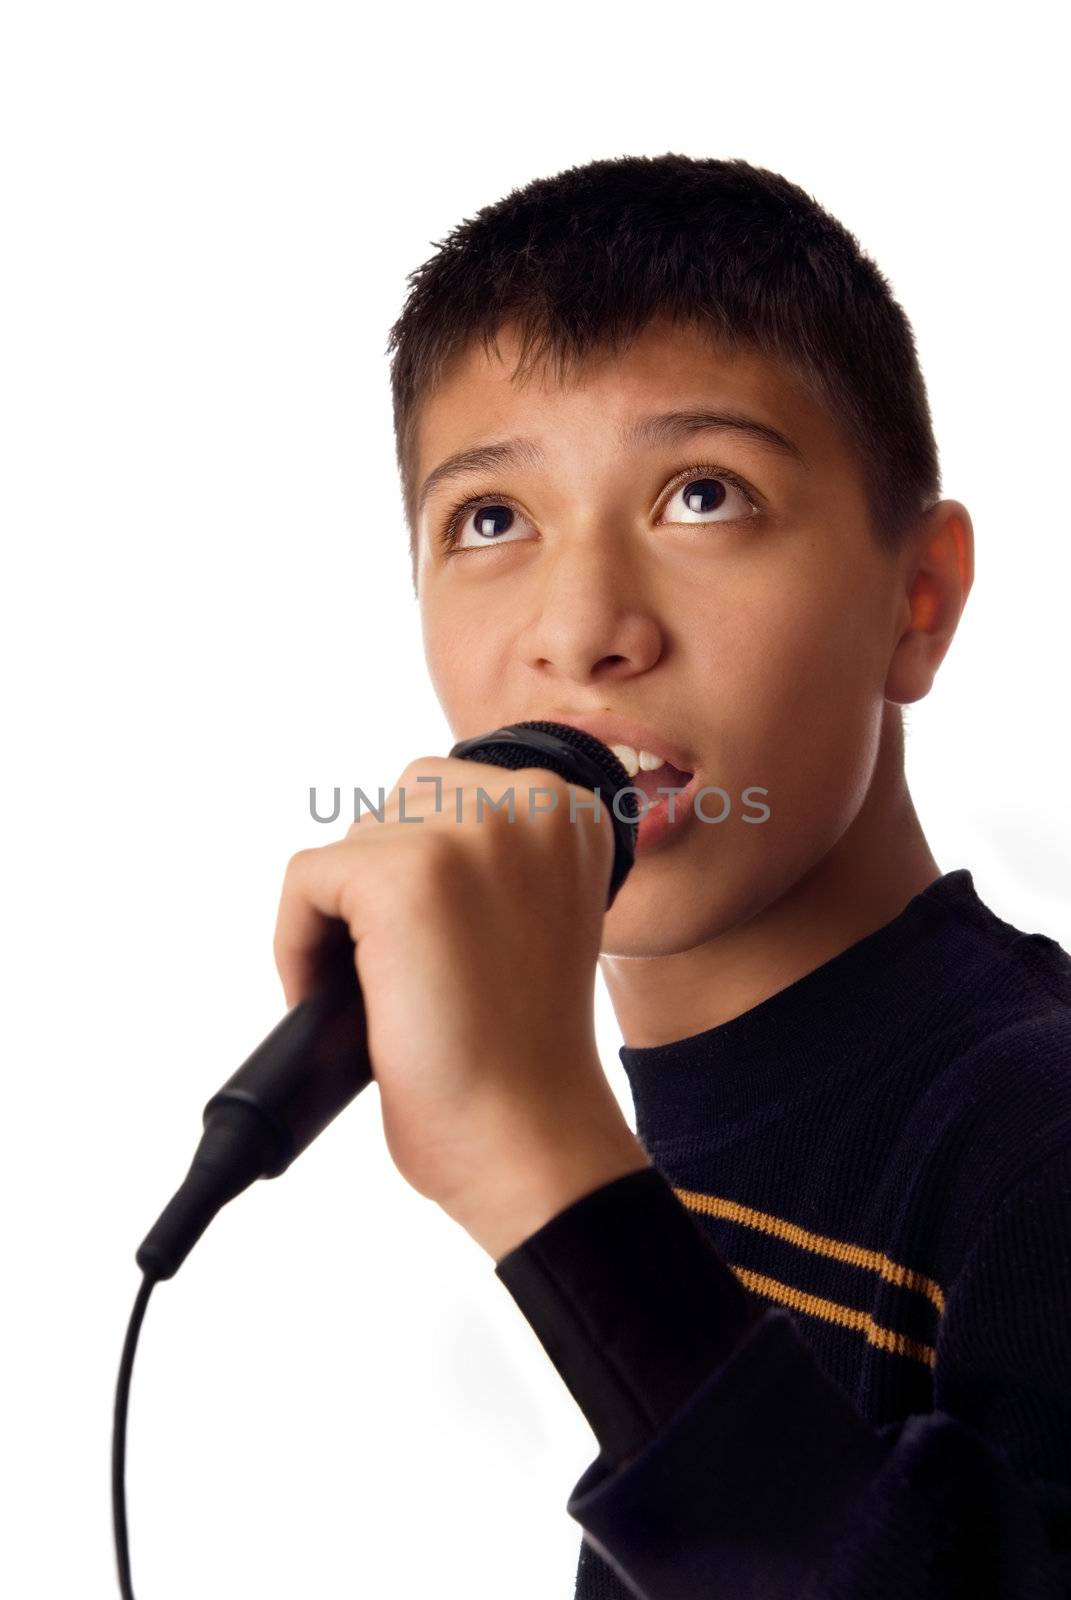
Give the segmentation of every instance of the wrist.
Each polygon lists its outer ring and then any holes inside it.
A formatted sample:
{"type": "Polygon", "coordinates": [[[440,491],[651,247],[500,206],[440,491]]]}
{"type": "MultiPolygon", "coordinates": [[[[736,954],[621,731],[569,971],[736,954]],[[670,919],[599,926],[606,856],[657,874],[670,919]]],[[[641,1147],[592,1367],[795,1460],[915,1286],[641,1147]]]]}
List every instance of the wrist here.
{"type": "Polygon", "coordinates": [[[629,1128],[607,1084],[612,1106],[562,1108],[553,1130],[542,1134],[528,1128],[514,1138],[501,1140],[501,1160],[453,1204],[444,1207],[496,1263],[570,1204],[617,1178],[652,1164],[641,1142],[629,1128]]]}

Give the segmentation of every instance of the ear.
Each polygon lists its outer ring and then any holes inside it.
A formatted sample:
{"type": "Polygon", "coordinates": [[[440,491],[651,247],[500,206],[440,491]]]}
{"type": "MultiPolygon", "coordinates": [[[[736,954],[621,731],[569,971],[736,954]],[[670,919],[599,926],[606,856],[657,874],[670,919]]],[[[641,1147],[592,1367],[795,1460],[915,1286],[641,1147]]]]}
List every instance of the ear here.
{"type": "Polygon", "coordinates": [[[899,705],[914,703],[927,695],[955,632],[974,579],[974,545],[972,519],[960,501],[941,500],[925,513],[905,547],[901,568],[900,633],[890,662],[885,689],[886,700],[899,705]]]}

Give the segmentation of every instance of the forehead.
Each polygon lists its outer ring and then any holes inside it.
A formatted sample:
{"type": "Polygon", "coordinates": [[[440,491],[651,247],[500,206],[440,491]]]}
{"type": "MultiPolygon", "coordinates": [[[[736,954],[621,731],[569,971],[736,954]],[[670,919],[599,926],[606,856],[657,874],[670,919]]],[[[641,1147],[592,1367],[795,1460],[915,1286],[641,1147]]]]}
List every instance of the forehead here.
{"type": "Polygon", "coordinates": [[[782,433],[798,445],[809,466],[848,468],[848,454],[828,410],[804,379],[786,363],[747,347],[731,347],[696,327],[658,318],[642,329],[625,351],[599,350],[561,377],[548,361],[537,366],[521,381],[515,375],[522,347],[518,329],[506,324],[488,351],[478,339],[454,356],[436,389],[422,402],[414,437],[414,477],[418,488],[432,469],[450,455],[493,439],[522,434],[539,440],[550,454],[557,445],[609,447],[629,420],[645,414],[695,406],[737,412],[782,433]]]}

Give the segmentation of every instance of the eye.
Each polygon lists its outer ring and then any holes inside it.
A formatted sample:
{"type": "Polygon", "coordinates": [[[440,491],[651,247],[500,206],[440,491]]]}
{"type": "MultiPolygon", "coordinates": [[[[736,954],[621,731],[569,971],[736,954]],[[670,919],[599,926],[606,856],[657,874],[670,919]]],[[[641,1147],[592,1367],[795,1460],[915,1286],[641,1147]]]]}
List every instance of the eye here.
{"type": "Polygon", "coordinates": [[[663,514],[665,520],[678,523],[696,523],[739,520],[755,515],[759,508],[754,498],[734,476],[722,471],[716,473],[706,467],[692,467],[680,478],[663,514]]]}
{"type": "Polygon", "coordinates": [[[479,501],[467,500],[451,511],[442,533],[442,541],[446,550],[473,549],[504,543],[518,542],[514,535],[519,524],[531,524],[507,500],[486,497],[479,501]]]}
{"type": "MultiPolygon", "coordinates": [[[[663,520],[673,523],[703,524],[744,520],[760,513],[760,503],[754,492],[731,471],[700,464],[687,468],[677,476],[675,488],[663,514],[663,520]],[[682,503],[679,511],[669,514],[678,500],[682,503]]],[[[489,492],[461,502],[450,510],[438,536],[440,547],[446,554],[523,541],[523,527],[533,524],[506,498],[489,492]]]]}

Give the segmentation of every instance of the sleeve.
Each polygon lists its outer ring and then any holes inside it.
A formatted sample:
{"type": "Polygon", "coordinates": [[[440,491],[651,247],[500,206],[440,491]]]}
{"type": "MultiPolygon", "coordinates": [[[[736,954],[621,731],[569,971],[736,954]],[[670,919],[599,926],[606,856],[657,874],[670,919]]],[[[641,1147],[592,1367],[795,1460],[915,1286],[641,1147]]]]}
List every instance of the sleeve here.
{"type": "Polygon", "coordinates": [[[588,1417],[603,1449],[575,1484],[565,1507],[627,1595],[653,1600],[1055,1600],[1071,1598],[1071,1149],[1035,1167],[990,1215],[949,1291],[935,1349],[934,1410],[874,1429],[816,1360],[787,1309],[760,1309],[655,1167],[628,1175],[573,1203],[495,1266],[588,1417]]]}
{"type": "Polygon", "coordinates": [[[762,1313],[657,1168],[649,1165],[613,1180],[573,1203],[497,1263],[495,1270],[521,1308],[595,1433],[604,1459],[616,1465],[639,1452],[762,1313]]]}

